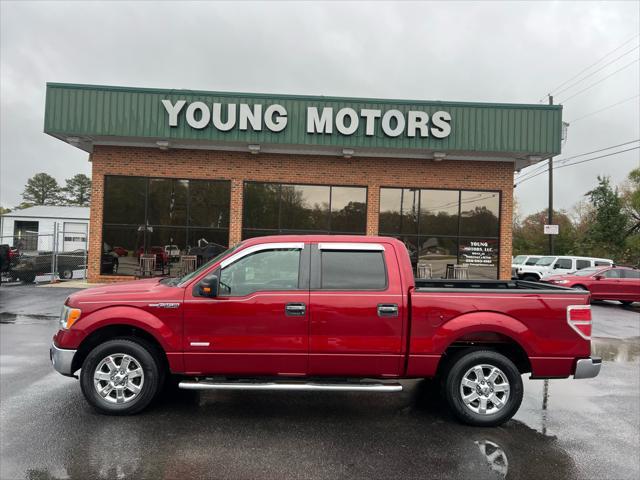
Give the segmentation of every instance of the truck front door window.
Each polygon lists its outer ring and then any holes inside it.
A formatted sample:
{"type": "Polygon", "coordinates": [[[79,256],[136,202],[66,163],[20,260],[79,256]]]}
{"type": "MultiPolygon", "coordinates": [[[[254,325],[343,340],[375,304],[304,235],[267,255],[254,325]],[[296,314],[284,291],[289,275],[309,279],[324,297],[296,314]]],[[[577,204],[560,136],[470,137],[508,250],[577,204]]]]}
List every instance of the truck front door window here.
{"type": "Polygon", "coordinates": [[[244,296],[255,292],[267,290],[298,290],[300,253],[298,249],[282,249],[260,251],[242,258],[221,270],[219,296],[244,296]]]}

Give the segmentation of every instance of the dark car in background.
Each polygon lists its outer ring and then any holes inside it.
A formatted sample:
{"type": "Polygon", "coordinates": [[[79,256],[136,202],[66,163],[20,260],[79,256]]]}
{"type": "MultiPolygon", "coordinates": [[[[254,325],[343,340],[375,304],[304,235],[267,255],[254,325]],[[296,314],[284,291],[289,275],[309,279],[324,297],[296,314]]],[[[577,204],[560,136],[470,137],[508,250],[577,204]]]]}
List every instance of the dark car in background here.
{"type": "Polygon", "coordinates": [[[640,302],[640,270],[633,268],[617,267],[600,267],[588,268],[563,275],[554,275],[546,277],[541,281],[564,287],[590,291],[592,300],[615,300],[625,305],[629,305],[634,302],[640,302]]]}
{"type": "Polygon", "coordinates": [[[61,279],[69,279],[73,278],[73,271],[84,269],[87,263],[87,252],[84,250],[74,250],[67,252],[60,252],[54,256],[52,252],[48,251],[39,252],[36,254],[25,255],[20,256],[18,262],[10,271],[10,277],[15,280],[19,280],[25,283],[33,283],[38,275],[52,274],[52,267],[61,279]]]}
{"type": "Polygon", "coordinates": [[[198,266],[202,265],[217,256],[221,253],[228,249],[227,247],[214,243],[207,243],[197,247],[193,247],[188,250],[189,255],[197,256],[197,264],[198,266]]]}

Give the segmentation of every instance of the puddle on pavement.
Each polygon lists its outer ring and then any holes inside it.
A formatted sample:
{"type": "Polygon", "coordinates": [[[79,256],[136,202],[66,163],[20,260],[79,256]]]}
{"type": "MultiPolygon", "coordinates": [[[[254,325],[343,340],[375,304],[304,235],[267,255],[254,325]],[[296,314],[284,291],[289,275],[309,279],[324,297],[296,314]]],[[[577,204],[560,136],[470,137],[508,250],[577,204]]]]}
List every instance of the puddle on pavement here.
{"type": "Polygon", "coordinates": [[[591,343],[592,347],[592,355],[602,357],[603,361],[610,362],[635,362],[640,361],[640,337],[634,337],[625,339],[599,338],[593,338],[591,343]]]}
{"type": "Polygon", "coordinates": [[[4,312],[0,312],[0,324],[17,324],[22,325],[35,324],[45,322],[54,321],[59,317],[52,315],[38,315],[20,314],[4,312]]]}

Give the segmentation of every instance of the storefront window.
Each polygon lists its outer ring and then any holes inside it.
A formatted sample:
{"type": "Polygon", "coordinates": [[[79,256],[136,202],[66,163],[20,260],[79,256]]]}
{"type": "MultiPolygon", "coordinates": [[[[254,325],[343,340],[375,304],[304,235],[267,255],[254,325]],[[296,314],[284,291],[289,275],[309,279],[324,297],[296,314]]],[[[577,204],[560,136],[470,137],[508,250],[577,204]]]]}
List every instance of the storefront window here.
{"type": "Polygon", "coordinates": [[[134,275],[138,272],[141,254],[155,254],[157,274],[171,274],[177,270],[181,255],[196,255],[199,262],[212,251],[226,249],[228,241],[228,232],[230,197],[230,182],[197,180],[109,176],[105,177],[102,274],[134,275]]]}
{"type": "Polygon", "coordinates": [[[280,229],[301,230],[324,231],[329,231],[329,213],[330,187],[326,186],[298,185],[281,185],[281,210],[280,229]]]}
{"type": "Polygon", "coordinates": [[[334,232],[341,232],[348,233],[353,232],[358,233],[362,233],[366,231],[366,221],[367,191],[365,188],[353,187],[331,187],[331,230],[334,232]]]}
{"type": "Polygon", "coordinates": [[[420,195],[420,234],[433,235],[445,235],[456,236],[458,233],[458,225],[459,203],[460,192],[449,190],[421,190],[420,195]]]}
{"type": "Polygon", "coordinates": [[[293,233],[341,233],[364,234],[366,230],[366,187],[346,187],[311,185],[298,185],[245,182],[244,195],[243,238],[250,238],[258,236],[293,233]]]}
{"type": "Polygon", "coordinates": [[[495,192],[484,192],[465,191],[461,192],[460,235],[473,236],[484,236],[495,237],[499,236],[499,193],[495,192]]]}
{"type": "Polygon", "coordinates": [[[380,234],[393,236],[403,241],[407,247],[414,270],[418,273],[420,264],[424,266],[420,271],[434,278],[445,278],[453,274],[455,264],[459,266],[460,276],[472,279],[497,278],[499,234],[499,206],[500,196],[498,192],[396,188],[381,188],[379,226],[380,234]]]}
{"type": "Polygon", "coordinates": [[[145,215],[147,184],[147,178],[133,177],[107,176],[105,179],[105,186],[103,216],[103,222],[111,224],[120,224],[139,225],[145,223],[145,215]]]}

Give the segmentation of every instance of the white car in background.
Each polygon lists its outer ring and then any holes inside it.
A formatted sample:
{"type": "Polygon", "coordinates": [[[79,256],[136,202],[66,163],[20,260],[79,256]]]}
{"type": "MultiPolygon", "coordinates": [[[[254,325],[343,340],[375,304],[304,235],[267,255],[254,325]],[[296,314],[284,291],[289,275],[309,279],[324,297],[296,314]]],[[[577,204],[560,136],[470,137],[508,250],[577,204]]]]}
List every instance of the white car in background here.
{"type": "Polygon", "coordinates": [[[519,255],[512,259],[512,278],[517,278],[517,269],[522,266],[528,266],[535,265],[537,262],[544,255],[519,255]]]}
{"type": "Polygon", "coordinates": [[[612,266],[614,262],[610,259],[588,257],[565,256],[543,256],[533,265],[523,265],[517,266],[516,273],[517,278],[523,280],[538,281],[547,276],[552,275],[560,275],[565,274],[586,268],[612,266]]]}

